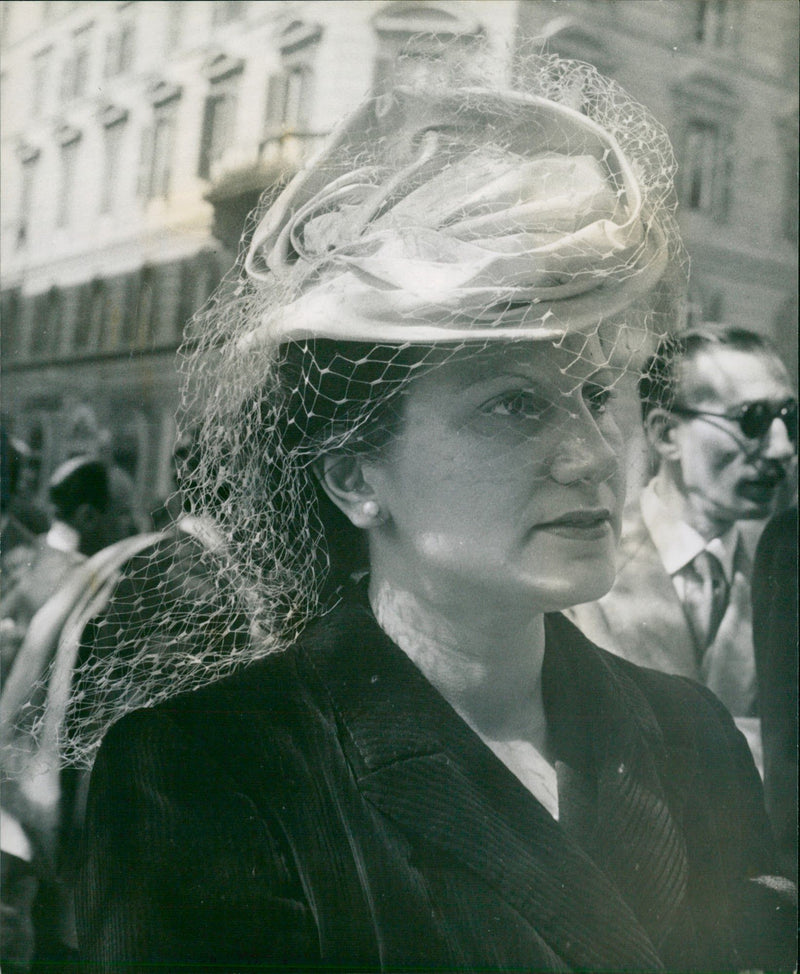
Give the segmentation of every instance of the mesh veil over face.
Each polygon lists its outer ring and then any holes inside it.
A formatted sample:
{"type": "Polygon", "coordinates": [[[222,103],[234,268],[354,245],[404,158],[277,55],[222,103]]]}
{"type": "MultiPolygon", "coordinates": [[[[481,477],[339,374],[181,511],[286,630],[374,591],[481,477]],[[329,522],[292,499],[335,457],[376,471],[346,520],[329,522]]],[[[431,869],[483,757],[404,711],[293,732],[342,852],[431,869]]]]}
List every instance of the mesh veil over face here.
{"type": "MultiPolygon", "coordinates": [[[[336,130],[327,145],[254,224],[250,247],[237,273],[193,322],[183,355],[185,386],[183,413],[194,442],[184,473],[185,507],[213,533],[214,542],[195,549],[191,584],[159,561],[138,563],[126,576],[127,605],[113,602],[93,622],[94,649],[82,652],[67,710],[67,759],[88,760],[106,726],[129,706],[153,703],[227,674],[243,662],[283,648],[315,617],[336,601],[341,584],[369,567],[363,538],[327,500],[314,475],[314,462],[326,452],[382,454],[402,433],[403,403],[416,377],[456,357],[499,343],[550,342],[570,351],[561,375],[585,382],[584,359],[602,371],[606,391],[637,368],[662,334],[679,323],[686,265],[674,218],[674,161],[668,137],[648,111],[586,64],[543,56],[527,74],[524,92],[482,88],[402,89],[369,100],[336,130]]],[[[547,415],[550,424],[575,418],[576,401],[562,381],[547,415]]],[[[530,463],[531,478],[548,475],[536,458],[522,461],[508,449],[507,461],[530,463]]],[[[38,717],[27,716],[35,737],[38,717]]],[[[544,422],[525,414],[524,423],[544,422]]]]}

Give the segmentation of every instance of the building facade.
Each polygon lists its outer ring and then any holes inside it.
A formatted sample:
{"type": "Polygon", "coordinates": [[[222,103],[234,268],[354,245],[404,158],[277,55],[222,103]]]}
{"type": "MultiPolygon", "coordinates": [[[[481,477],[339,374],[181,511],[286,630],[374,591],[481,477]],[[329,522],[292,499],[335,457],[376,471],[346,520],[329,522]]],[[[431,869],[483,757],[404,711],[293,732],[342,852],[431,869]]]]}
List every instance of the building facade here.
{"type": "Polygon", "coordinates": [[[33,449],[40,491],[56,463],[79,450],[105,450],[133,475],[145,508],[169,491],[178,381],[175,352],[187,322],[233,263],[247,214],[264,190],[280,187],[364,92],[434,68],[443,48],[486,57],[511,83],[525,84],[516,53],[544,49],[592,62],[643,101],[669,129],[679,158],[683,230],[693,262],[691,314],[748,325],[773,337],[794,363],[797,345],[797,67],[798,7],[793,0],[433,0],[264,0],[211,2],[13,1],[2,5],[0,292],[2,300],[3,422],[33,449]]]}

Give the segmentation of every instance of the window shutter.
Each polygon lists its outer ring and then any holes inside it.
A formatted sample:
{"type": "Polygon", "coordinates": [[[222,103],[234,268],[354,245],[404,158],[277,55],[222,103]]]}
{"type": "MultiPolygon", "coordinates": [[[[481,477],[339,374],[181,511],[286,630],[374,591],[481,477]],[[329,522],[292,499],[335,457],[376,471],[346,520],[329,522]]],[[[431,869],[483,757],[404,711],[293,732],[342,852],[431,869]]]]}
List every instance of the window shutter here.
{"type": "Polygon", "coordinates": [[[75,63],[73,57],[69,57],[63,62],[61,80],[61,89],[60,94],[62,102],[68,101],[73,95],[75,72],[75,63]]]}
{"type": "Polygon", "coordinates": [[[105,77],[112,77],[116,75],[118,62],[118,36],[115,32],[107,36],[105,50],[105,77]]]}
{"type": "Polygon", "coordinates": [[[200,148],[200,153],[198,163],[198,176],[205,179],[209,179],[212,148],[213,144],[215,115],[217,114],[217,104],[218,96],[210,95],[205,99],[200,148]]]}
{"type": "Polygon", "coordinates": [[[137,183],[137,196],[146,199],[152,195],[152,182],[154,133],[152,125],[147,125],[142,132],[142,136],[137,183]]]}
{"type": "Polygon", "coordinates": [[[266,127],[268,132],[272,132],[282,127],[287,79],[285,73],[273,73],[268,79],[266,113],[266,127]]]}

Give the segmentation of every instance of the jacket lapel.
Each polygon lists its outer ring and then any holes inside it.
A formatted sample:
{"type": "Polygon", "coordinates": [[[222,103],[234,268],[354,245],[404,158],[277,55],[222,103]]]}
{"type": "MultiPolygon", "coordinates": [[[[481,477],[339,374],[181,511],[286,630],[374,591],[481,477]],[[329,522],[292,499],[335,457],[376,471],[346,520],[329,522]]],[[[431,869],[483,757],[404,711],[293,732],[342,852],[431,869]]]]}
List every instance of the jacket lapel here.
{"type": "Polygon", "coordinates": [[[699,678],[695,642],[672,580],[666,571],[637,505],[637,509],[626,517],[618,555],[616,580],[610,593],[598,602],[605,616],[608,631],[617,635],[623,648],[622,655],[636,663],[670,673],[699,678]],[[623,651],[629,639],[633,652],[623,651]],[[642,599],[641,592],[648,592],[648,598],[642,599]]]}
{"type": "MultiPolygon", "coordinates": [[[[634,909],[656,946],[666,935],[685,899],[688,871],[685,844],[673,817],[681,812],[690,791],[696,761],[692,742],[688,741],[667,750],[660,727],[646,698],[619,663],[610,668],[612,658],[598,651],[563,616],[548,617],[548,648],[542,682],[555,749],[565,755],[567,762],[593,774],[596,782],[596,826],[594,832],[583,825],[584,844],[634,909]],[[671,794],[666,796],[661,782],[671,782],[671,794]]],[[[559,778],[560,796],[569,797],[570,777],[559,778]]]]}
{"type": "MultiPolygon", "coordinates": [[[[338,617],[347,619],[341,629],[329,622],[329,643],[313,661],[339,717],[342,736],[363,796],[401,829],[425,862],[452,858],[478,876],[529,921],[534,930],[574,969],[658,970],[662,967],[649,935],[611,879],[586,852],[541,806],[427,682],[411,661],[381,632],[368,609],[360,607],[338,617]]],[[[599,814],[605,814],[612,798],[602,777],[597,790],[599,814]]],[[[618,827],[623,830],[631,824],[623,816],[618,827]]]]}

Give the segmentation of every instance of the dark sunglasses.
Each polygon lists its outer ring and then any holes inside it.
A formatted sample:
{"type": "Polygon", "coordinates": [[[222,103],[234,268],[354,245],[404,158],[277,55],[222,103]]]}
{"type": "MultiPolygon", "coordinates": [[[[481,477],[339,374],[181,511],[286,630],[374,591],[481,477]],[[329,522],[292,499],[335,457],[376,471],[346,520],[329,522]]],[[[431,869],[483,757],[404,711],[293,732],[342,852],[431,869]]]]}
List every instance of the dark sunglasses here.
{"type": "Polygon", "coordinates": [[[717,417],[737,423],[745,437],[752,439],[759,439],[765,436],[776,418],[781,419],[793,444],[797,445],[798,428],[797,424],[798,404],[796,400],[789,400],[777,406],[765,401],[757,401],[746,404],[733,413],[719,413],[679,406],[672,406],[671,412],[681,415],[704,417],[717,417]]]}

